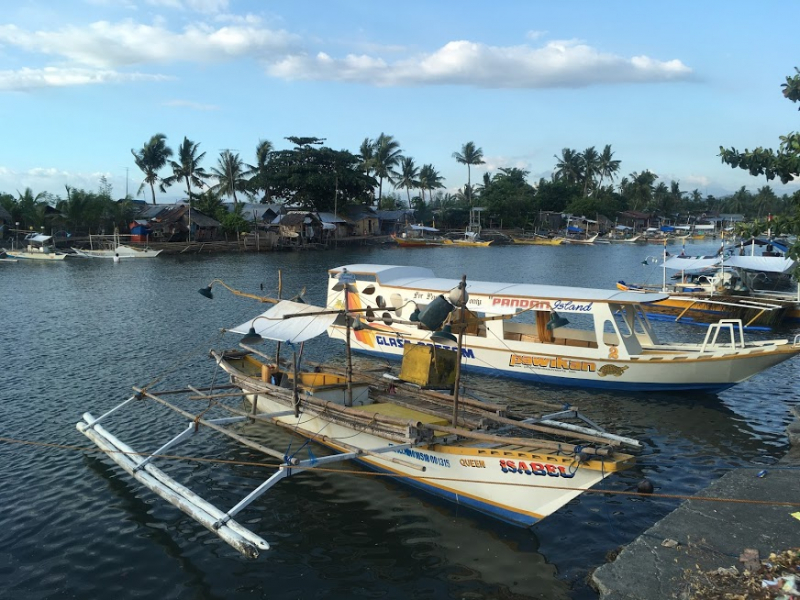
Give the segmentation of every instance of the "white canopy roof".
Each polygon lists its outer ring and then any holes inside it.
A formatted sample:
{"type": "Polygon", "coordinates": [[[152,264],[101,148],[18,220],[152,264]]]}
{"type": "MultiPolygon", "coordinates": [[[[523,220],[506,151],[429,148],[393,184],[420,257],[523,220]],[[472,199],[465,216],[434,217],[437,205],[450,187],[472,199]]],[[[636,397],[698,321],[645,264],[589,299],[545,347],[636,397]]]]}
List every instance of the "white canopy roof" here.
{"type": "Polygon", "coordinates": [[[316,337],[324,333],[337,317],[337,313],[332,313],[326,308],[285,300],[276,304],[271,308],[260,315],[228,331],[241,334],[247,334],[251,327],[264,338],[282,342],[299,343],[316,337]],[[287,315],[305,315],[286,318],[287,315]]]}
{"type": "Polygon", "coordinates": [[[717,256],[710,257],[698,256],[674,256],[669,258],[663,263],[663,267],[676,270],[698,270],[713,267],[721,262],[721,257],[717,256]]]}
{"type": "Polygon", "coordinates": [[[776,273],[782,273],[787,271],[794,267],[795,263],[793,260],[782,257],[754,256],[738,256],[734,255],[725,261],[725,265],[749,270],[776,273]]]}
{"type": "Polygon", "coordinates": [[[24,239],[35,242],[42,243],[46,242],[52,239],[52,236],[47,235],[43,234],[38,234],[32,235],[30,234],[24,239]]]}
{"type": "Polygon", "coordinates": [[[440,231],[436,228],[427,226],[419,225],[412,225],[408,225],[410,229],[416,231],[436,232],[440,231]]]}

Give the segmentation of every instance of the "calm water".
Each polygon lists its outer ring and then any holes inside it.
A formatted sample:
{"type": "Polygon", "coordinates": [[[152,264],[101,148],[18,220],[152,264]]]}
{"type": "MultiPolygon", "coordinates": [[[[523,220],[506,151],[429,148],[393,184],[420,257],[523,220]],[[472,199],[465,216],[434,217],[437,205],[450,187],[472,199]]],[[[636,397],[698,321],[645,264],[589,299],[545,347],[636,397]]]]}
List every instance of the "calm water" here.
{"type": "MultiPolygon", "coordinates": [[[[0,434],[4,439],[57,444],[60,448],[1,441],[0,596],[10,598],[232,598],[594,598],[585,578],[612,551],[633,539],[676,506],[678,501],[586,494],[526,532],[438,502],[386,480],[363,475],[305,474],[283,482],[244,513],[242,519],[274,546],[255,561],[244,559],[205,529],[137,484],[107,459],[85,449],[89,443],[74,427],[84,410],[98,415],[128,397],[132,386],[160,377],[167,388],[221,380],[207,356],[208,348],[234,344],[218,332],[252,317],[264,308],[217,287],[213,302],[196,293],[214,278],[253,293],[275,294],[278,268],[282,270],[285,297],[307,287],[307,300],[323,302],[327,268],[357,262],[425,265],[447,277],[613,287],[615,280],[659,282],[660,271],[640,265],[643,259],[660,253],[660,247],[627,246],[398,249],[386,247],[307,253],[202,257],[183,256],[124,262],[78,260],[57,264],[0,264],[0,348],[0,434]]],[[[614,394],[557,389],[468,378],[475,385],[496,385],[523,404],[525,396],[570,402],[612,430],[641,439],[647,448],[636,469],[605,480],[605,490],[631,490],[647,476],[661,493],[692,495],[732,467],[768,464],[785,454],[789,409],[800,397],[795,359],[720,395],[614,394]]],[[[269,475],[256,467],[179,463],[169,469],[202,495],[228,508],[269,475]]],[[[109,422],[109,428],[138,449],[151,449],[184,426],[144,403],[125,412],[126,420],[109,422]]],[[[258,459],[218,436],[201,438],[177,450],[184,455],[197,449],[222,458],[258,459]]],[[[343,347],[326,339],[309,350],[312,358],[343,355],[343,347]]],[[[284,449],[292,441],[288,433],[259,431],[271,445],[284,449]]],[[[657,329],[699,338],[704,330],[658,323],[657,329]]],[[[694,254],[716,250],[713,244],[686,248],[694,254]]]]}

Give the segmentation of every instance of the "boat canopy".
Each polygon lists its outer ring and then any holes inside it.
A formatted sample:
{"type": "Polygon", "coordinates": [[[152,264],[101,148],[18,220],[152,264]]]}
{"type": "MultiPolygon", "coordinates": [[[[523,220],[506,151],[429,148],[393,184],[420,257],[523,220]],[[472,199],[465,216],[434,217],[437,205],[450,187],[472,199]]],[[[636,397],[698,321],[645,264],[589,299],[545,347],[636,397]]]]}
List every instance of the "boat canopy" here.
{"type": "Polygon", "coordinates": [[[726,260],[724,265],[755,271],[778,273],[784,273],[795,267],[795,261],[782,257],[756,256],[738,256],[734,255],[726,260]]]}
{"type": "Polygon", "coordinates": [[[412,225],[414,224],[407,226],[412,230],[416,231],[431,232],[436,232],[440,231],[437,228],[420,225],[412,225]]]}
{"type": "Polygon", "coordinates": [[[48,235],[40,234],[30,234],[24,238],[25,240],[39,243],[43,243],[48,241],[52,239],[52,236],[48,235]]]}
{"type": "MultiPolygon", "coordinates": [[[[669,295],[664,293],[652,293],[626,292],[614,289],[585,288],[565,286],[477,281],[467,279],[467,290],[469,294],[492,297],[527,298],[562,301],[555,309],[560,312],[586,312],[586,306],[579,307],[575,304],[597,302],[605,303],[636,304],[656,302],[666,299],[669,295]]],[[[332,269],[328,272],[332,275],[338,275],[344,269],[359,278],[372,275],[383,286],[405,289],[412,293],[418,291],[446,294],[459,285],[460,280],[435,277],[432,270],[422,267],[404,267],[392,265],[354,264],[332,269]]],[[[497,303],[477,309],[494,314],[514,314],[519,310],[519,306],[513,303],[497,303]]]]}
{"type": "Polygon", "coordinates": [[[313,338],[325,333],[327,329],[334,321],[338,314],[321,307],[285,300],[279,302],[260,315],[228,331],[241,334],[247,334],[251,327],[264,338],[280,342],[299,343],[313,338]]]}
{"type": "Polygon", "coordinates": [[[721,261],[721,256],[679,256],[671,256],[664,262],[662,266],[669,269],[686,271],[693,270],[698,270],[710,268],[718,265],[721,261]]]}

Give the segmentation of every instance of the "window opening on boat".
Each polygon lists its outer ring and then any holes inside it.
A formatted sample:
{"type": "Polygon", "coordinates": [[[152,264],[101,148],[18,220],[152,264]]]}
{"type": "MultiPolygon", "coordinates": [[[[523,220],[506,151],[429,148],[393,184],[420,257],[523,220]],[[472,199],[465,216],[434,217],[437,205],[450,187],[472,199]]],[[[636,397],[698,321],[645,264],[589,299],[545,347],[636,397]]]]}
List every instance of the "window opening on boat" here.
{"type": "Polygon", "coordinates": [[[386,300],[381,295],[377,295],[379,296],[376,296],[375,301],[378,307],[382,309],[386,307],[386,300]]]}
{"type": "Polygon", "coordinates": [[[633,333],[627,328],[627,324],[623,321],[618,323],[620,332],[614,322],[609,319],[604,322],[603,327],[603,341],[606,346],[613,347],[618,347],[620,344],[620,333],[625,337],[630,337],[633,333]]]}
{"type": "Polygon", "coordinates": [[[398,317],[402,317],[403,309],[405,304],[403,299],[401,295],[397,293],[393,293],[389,298],[391,305],[396,309],[394,314],[398,317]]]}

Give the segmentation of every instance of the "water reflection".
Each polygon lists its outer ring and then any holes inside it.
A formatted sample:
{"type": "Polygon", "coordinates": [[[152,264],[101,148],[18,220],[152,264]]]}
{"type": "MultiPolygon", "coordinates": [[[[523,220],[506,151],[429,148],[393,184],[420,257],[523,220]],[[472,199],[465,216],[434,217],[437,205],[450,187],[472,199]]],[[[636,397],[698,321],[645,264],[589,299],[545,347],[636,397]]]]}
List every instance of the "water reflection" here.
{"type": "MultiPolygon", "coordinates": [[[[633,539],[678,502],[586,493],[530,531],[513,529],[369,475],[305,475],[287,480],[245,513],[245,518],[276,548],[254,563],[244,560],[200,526],[132,482],[108,462],[82,452],[35,448],[3,443],[0,452],[9,485],[0,486],[0,503],[6,510],[0,534],[0,584],[16,597],[40,598],[133,595],[173,598],[315,597],[324,589],[329,596],[432,597],[593,597],[583,580],[590,566],[602,564],[607,552],[633,539]]],[[[5,301],[0,306],[0,347],[7,349],[0,379],[0,416],[5,437],[84,446],[87,442],[73,427],[84,410],[99,414],[130,395],[130,385],[151,382],[158,374],[163,389],[220,380],[206,353],[210,347],[235,342],[220,335],[219,328],[239,324],[264,308],[220,290],[210,302],[196,292],[215,277],[250,293],[275,293],[278,269],[282,269],[285,296],[306,288],[309,302],[324,302],[327,268],[358,262],[431,265],[443,277],[520,281],[611,287],[616,279],[643,280],[642,253],[653,249],[623,245],[601,247],[438,248],[418,253],[389,248],[351,248],[334,252],[202,257],[179,256],[149,261],[67,261],[62,265],[14,265],[0,274],[5,301]]],[[[692,494],[733,466],[753,464],[783,455],[790,406],[800,402],[795,359],[719,395],[613,394],[522,384],[466,375],[469,385],[492,387],[520,404],[534,397],[576,405],[592,419],[614,431],[642,439],[647,449],[636,468],[605,480],[602,487],[613,492],[633,489],[646,476],[664,493],[692,494]]],[[[229,507],[267,476],[262,468],[180,463],[169,466],[213,500],[229,507]]],[[[114,429],[141,449],[151,449],[182,427],[143,403],[136,418],[114,429]]],[[[220,457],[252,458],[250,453],[216,437],[195,439],[180,452],[197,451],[220,457]]],[[[341,344],[325,339],[306,349],[309,360],[343,356],[341,344]]],[[[276,444],[289,444],[289,434],[267,430],[260,434],[276,444]]],[[[363,368],[380,368],[383,363],[370,359],[363,368]]],[[[700,337],[705,332],[686,327],[685,334],[700,337]]]]}

